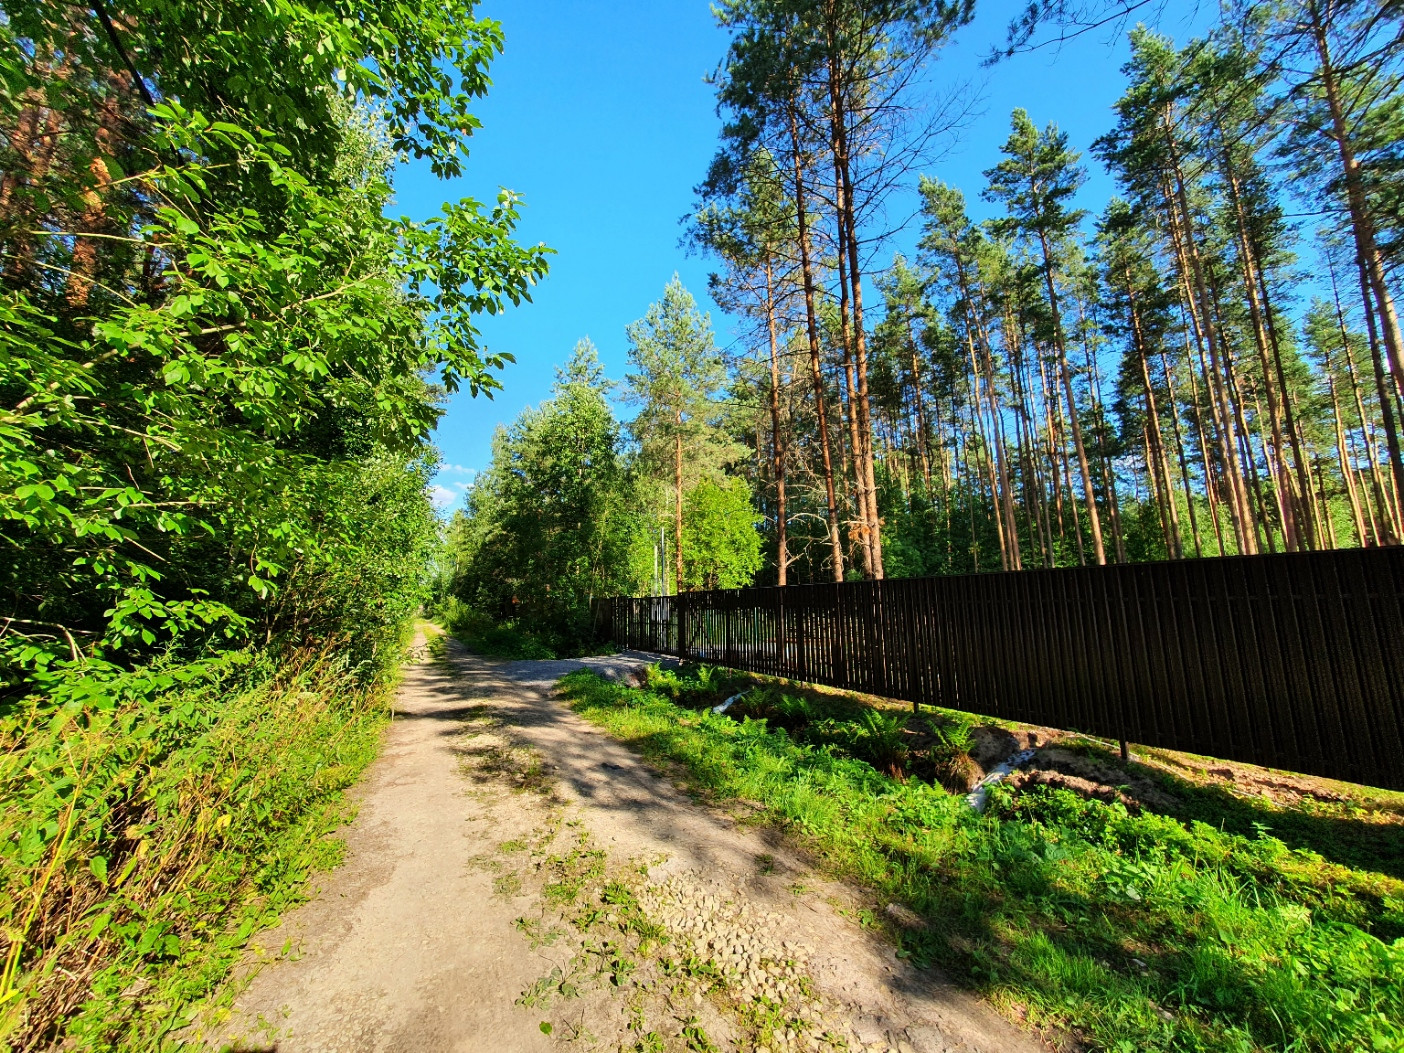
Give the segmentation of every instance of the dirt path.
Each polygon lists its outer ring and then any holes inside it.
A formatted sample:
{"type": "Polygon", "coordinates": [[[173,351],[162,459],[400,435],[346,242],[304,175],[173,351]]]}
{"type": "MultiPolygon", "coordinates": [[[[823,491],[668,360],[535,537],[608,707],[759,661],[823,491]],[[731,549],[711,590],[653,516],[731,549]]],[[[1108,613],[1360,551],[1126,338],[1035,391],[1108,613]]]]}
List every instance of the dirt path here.
{"type": "Polygon", "coordinates": [[[450,641],[445,658],[408,667],[384,750],[361,788],[359,817],[346,831],[345,865],[320,878],[313,900],[258,938],[248,969],[255,974],[228,1017],[206,1031],[211,1048],[301,1051],[510,1051],[554,1049],[725,1050],[1040,1051],[1046,1049],[969,996],[906,964],[855,920],[858,902],[846,887],[823,879],[771,834],[696,803],[552,698],[555,679],[581,665],[619,676],[645,664],[641,655],[577,661],[501,663],[475,658],[450,641]]]}

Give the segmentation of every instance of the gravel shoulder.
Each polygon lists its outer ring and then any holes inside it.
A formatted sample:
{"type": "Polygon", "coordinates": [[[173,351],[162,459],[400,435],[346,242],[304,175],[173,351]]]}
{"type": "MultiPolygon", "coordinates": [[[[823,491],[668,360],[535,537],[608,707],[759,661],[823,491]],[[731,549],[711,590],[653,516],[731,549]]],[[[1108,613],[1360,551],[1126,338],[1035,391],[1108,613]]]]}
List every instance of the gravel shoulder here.
{"type": "Polygon", "coordinates": [[[441,658],[408,666],[384,750],[359,791],[359,815],[347,829],[344,866],[318,879],[311,901],[254,940],[234,1007],[193,1039],[209,1048],[280,1051],[544,1050],[562,1047],[608,1050],[893,1050],[902,1053],[1033,1053],[1048,1049],[966,992],[897,958],[891,946],[856,921],[866,900],[841,883],[828,880],[773,832],[691,799],[617,742],[578,718],[552,696],[557,678],[583,666],[616,676],[634,673],[650,661],[643,654],[567,661],[503,662],[479,658],[446,639],[441,658]]]}

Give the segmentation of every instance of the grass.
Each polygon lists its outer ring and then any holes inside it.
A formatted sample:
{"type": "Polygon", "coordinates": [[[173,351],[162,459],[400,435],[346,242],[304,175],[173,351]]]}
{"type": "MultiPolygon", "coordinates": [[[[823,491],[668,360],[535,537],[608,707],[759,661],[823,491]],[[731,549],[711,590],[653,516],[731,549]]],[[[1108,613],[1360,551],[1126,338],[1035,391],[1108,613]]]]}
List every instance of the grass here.
{"type": "MultiPolygon", "coordinates": [[[[1404,881],[1404,794],[1320,780],[1320,796],[1305,796],[1287,808],[1245,787],[1206,778],[1205,767],[1186,770],[1186,755],[1137,747],[1152,763],[1142,770],[1181,800],[1180,817],[1200,820],[1249,837],[1264,829],[1288,845],[1308,849],[1353,868],[1378,871],[1404,881]]],[[[1111,756],[1105,747],[1085,743],[1081,748],[1111,756]]],[[[1404,935],[1403,925],[1394,934],[1404,935]]]]}
{"type": "Polygon", "coordinates": [[[308,874],[337,864],[343,846],[331,834],[349,815],[342,794],[374,756],[389,713],[390,685],[363,686],[332,649],[281,658],[235,651],[211,666],[156,669],[104,690],[87,709],[46,708],[42,700],[28,700],[0,716],[0,911],[7,967],[0,999],[0,1049],[153,1050],[178,1045],[177,1033],[216,999],[250,935],[303,899],[308,874]]]}
{"type": "Polygon", "coordinates": [[[833,750],[867,761],[874,767],[897,778],[918,777],[964,791],[974,765],[969,754],[975,743],[969,716],[951,711],[928,709],[918,716],[898,709],[870,705],[853,695],[765,678],[703,664],[689,666],[681,673],[667,668],[650,671],[650,687],[658,693],[694,708],[740,694],[727,713],[734,719],[764,720],[769,727],[783,729],[795,741],[833,750]]]}
{"type": "Polygon", "coordinates": [[[1035,1026],[1068,1030],[1089,1048],[1107,1050],[1404,1051],[1404,892],[1392,841],[1369,848],[1368,831],[1350,830],[1347,815],[1327,817],[1349,850],[1334,858],[1308,816],[1262,821],[1263,811],[1161,773],[1185,807],[1181,816],[1129,811],[1124,805],[1084,799],[1065,789],[996,787],[985,814],[974,813],[938,783],[878,770],[894,758],[887,727],[865,725],[852,700],[796,699],[782,705],[749,695],[736,719],[711,714],[705,706],[737,683],[716,672],[654,674],[650,688],[633,688],[578,671],[561,682],[574,709],[653,760],[681,770],[694,789],[718,801],[745,798],[839,873],[915,910],[924,924],[893,932],[904,955],[939,967],[1035,1026]],[[746,708],[769,708],[771,717],[750,716],[746,708]]]}

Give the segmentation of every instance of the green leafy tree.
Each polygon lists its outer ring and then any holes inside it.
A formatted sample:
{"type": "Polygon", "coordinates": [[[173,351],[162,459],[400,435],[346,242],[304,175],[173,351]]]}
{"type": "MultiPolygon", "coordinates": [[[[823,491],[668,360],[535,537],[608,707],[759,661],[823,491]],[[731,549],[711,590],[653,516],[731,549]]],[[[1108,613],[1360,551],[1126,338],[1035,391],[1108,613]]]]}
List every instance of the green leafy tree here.
{"type": "Polygon", "coordinates": [[[686,494],[683,537],[684,557],[682,584],[683,589],[741,588],[751,585],[763,562],[761,543],[749,489],[743,480],[735,478],[716,479],[704,478],[686,494]]]}
{"type": "Polygon", "coordinates": [[[423,223],[389,217],[394,164],[414,156],[442,175],[458,175],[502,29],[463,1],[392,0],[355,9],[318,3],[214,4],[199,0],[110,0],[88,5],[0,2],[0,545],[0,740],[6,742],[0,834],[0,926],[7,938],[0,980],[0,1044],[8,1048],[156,1048],[191,993],[217,974],[210,919],[260,918],[247,901],[289,887],[306,847],[304,824],[374,750],[374,697],[399,663],[439,528],[426,494],[435,456],[428,440],[446,390],[492,391],[508,358],[482,346],[475,319],[525,300],[546,269],[547,250],[514,242],[519,200],[504,190],[495,203],[460,200],[423,223]],[[148,974],[168,977],[156,1011],[113,995],[148,974]],[[250,775],[284,760],[259,751],[305,732],[315,741],[287,743],[299,777],[250,775]],[[204,817],[222,809],[261,820],[212,829],[204,817]],[[341,719],[306,723],[331,693],[341,719]],[[169,983],[170,969],[202,970],[199,985],[169,983]]]}
{"type": "Polygon", "coordinates": [[[501,43],[499,26],[471,18],[471,8],[392,4],[353,24],[296,4],[274,10],[171,3],[136,12],[110,10],[110,32],[75,25],[62,5],[26,5],[0,26],[13,158],[0,210],[8,295],[0,303],[0,378],[6,407],[0,432],[0,521],[13,552],[4,580],[10,629],[0,641],[12,684],[130,661],[158,645],[257,625],[266,639],[306,620],[293,604],[276,600],[282,583],[328,570],[338,536],[351,545],[356,526],[320,504],[308,486],[383,450],[407,466],[418,459],[439,409],[420,372],[433,367],[443,388],[491,389],[504,358],[481,350],[473,317],[521,300],[545,270],[545,249],[522,249],[510,239],[518,204],[505,190],[494,208],[463,200],[425,223],[387,219],[388,167],[396,151],[425,156],[443,173],[458,171],[469,102],[486,87],[485,64],[501,43]],[[188,62],[185,41],[207,36],[217,43],[188,62]]]}
{"type": "Polygon", "coordinates": [[[589,635],[589,604],[592,597],[632,593],[643,583],[637,556],[647,545],[646,521],[637,512],[636,484],[621,456],[621,431],[607,400],[609,388],[593,344],[587,338],[578,343],[568,364],[560,370],[550,398],[495,435],[492,462],[470,491],[466,515],[454,527],[458,537],[454,554],[460,569],[454,591],[471,606],[495,616],[517,616],[528,628],[553,635],[561,648],[579,648],[589,635]]]}

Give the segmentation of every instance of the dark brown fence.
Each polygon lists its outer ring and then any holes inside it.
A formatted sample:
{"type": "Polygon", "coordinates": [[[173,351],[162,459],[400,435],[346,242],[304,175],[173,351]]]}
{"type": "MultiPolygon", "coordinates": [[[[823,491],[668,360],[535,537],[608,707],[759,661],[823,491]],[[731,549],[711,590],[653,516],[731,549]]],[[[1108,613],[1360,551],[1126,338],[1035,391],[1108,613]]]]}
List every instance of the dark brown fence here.
{"type": "Polygon", "coordinates": [[[607,599],[596,602],[597,626],[619,646],[697,659],[741,669],[1140,743],[1404,790],[1404,633],[1404,547],[959,576],[688,593],[672,597],[607,599]]]}

